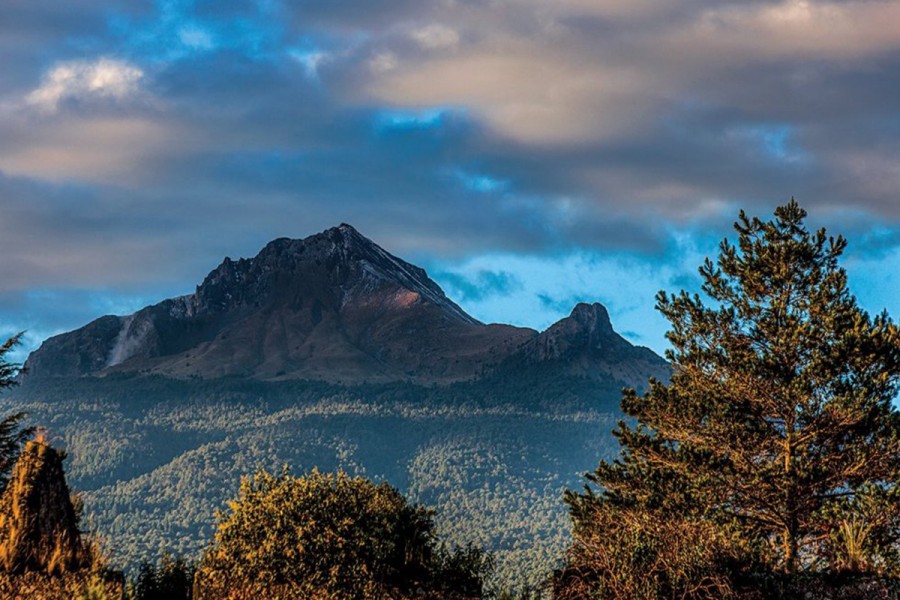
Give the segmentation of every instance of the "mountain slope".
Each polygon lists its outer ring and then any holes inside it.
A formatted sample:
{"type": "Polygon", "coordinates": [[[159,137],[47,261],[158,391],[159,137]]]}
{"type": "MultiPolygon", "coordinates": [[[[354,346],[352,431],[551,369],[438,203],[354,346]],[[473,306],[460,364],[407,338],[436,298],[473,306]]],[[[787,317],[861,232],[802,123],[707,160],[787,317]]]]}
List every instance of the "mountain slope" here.
{"type": "Polygon", "coordinates": [[[411,380],[424,384],[472,380],[503,367],[557,365],[566,374],[613,376],[631,385],[640,385],[648,375],[663,375],[667,365],[647,349],[637,350],[613,331],[603,306],[580,305],[567,317],[543,333],[508,325],[484,325],[453,303],[425,271],[392,255],[345,224],[301,240],[277,239],[266,245],[254,259],[226,259],[189,295],[167,300],[126,317],[105,316],[76,331],[51,338],[29,357],[26,367],[30,378],[73,377],[124,372],[180,378],[250,377],[263,380],[308,379],[352,384],[411,380]]]}

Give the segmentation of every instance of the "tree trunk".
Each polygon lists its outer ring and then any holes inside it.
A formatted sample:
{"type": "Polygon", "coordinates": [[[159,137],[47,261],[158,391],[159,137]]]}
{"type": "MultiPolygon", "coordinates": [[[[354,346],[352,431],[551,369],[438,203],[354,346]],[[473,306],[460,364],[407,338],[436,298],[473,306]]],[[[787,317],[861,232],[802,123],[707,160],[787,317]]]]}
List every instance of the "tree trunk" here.
{"type": "Polygon", "coordinates": [[[783,533],[784,570],[787,575],[792,575],[796,572],[798,555],[798,545],[796,536],[790,527],[786,527],[783,533]]]}
{"type": "Polygon", "coordinates": [[[786,435],[785,442],[784,468],[786,479],[785,509],[787,520],[783,533],[784,569],[786,574],[793,575],[796,571],[797,567],[798,551],[796,505],[796,490],[793,479],[794,463],[794,439],[795,429],[793,419],[788,417],[785,422],[786,435]]]}

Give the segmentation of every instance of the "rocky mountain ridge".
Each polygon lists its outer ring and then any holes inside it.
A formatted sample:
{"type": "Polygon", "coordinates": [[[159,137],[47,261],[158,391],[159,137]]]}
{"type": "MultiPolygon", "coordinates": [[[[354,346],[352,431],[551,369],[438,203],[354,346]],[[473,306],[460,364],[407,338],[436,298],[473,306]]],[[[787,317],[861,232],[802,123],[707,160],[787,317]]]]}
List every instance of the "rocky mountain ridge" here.
{"type": "Polygon", "coordinates": [[[207,276],[192,294],[166,300],[125,317],[104,316],[75,331],[51,338],[29,357],[26,366],[30,378],[101,376],[121,372],[181,378],[247,377],[263,380],[306,379],[343,383],[410,381],[418,383],[447,383],[473,380],[487,375],[543,366],[571,375],[613,377],[629,385],[643,385],[648,376],[667,377],[668,364],[646,348],[635,347],[613,331],[606,309],[600,305],[578,304],[571,314],[543,332],[508,325],[480,323],[456,305],[422,269],[394,256],[345,223],[301,240],[282,238],[270,242],[253,259],[225,260],[207,276]]]}

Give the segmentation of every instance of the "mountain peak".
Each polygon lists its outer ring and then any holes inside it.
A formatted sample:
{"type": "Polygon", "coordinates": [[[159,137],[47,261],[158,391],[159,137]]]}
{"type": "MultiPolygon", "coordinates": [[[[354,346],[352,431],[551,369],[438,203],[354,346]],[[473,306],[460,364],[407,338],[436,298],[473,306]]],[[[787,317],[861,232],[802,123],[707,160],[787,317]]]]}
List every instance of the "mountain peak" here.
{"type": "Polygon", "coordinates": [[[354,242],[375,245],[375,243],[361,234],[356,228],[349,224],[343,222],[337,226],[327,229],[318,235],[324,236],[336,241],[341,240],[345,242],[354,242]]]}
{"type": "Polygon", "coordinates": [[[590,304],[581,302],[576,305],[567,319],[579,324],[582,329],[604,335],[610,335],[614,333],[607,309],[601,303],[594,303],[590,304]]]}
{"type": "Polygon", "coordinates": [[[391,254],[347,223],[341,224],[302,239],[278,238],[268,243],[255,258],[235,261],[227,258],[207,276],[194,295],[198,312],[218,312],[231,310],[240,305],[261,305],[274,296],[296,296],[303,287],[322,293],[327,292],[331,302],[343,305],[355,300],[370,303],[378,296],[403,295],[407,303],[412,301],[429,303],[440,309],[450,318],[465,324],[479,323],[447,298],[440,286],[430,278],[424,270],[391,254]]]}
{"type": "Polygon", "coordinates": [[[629,345],[612,330],[607,309],[599,303],[578,303],[569,316],[560,320],[539,335],[526,352],[532,360],[544,361],[549,360],[571,359],[573,356],[584,353],[603,353],[629,345]]]}
{"type": "Polygon", "coordinates": [[[507,325],[483,325],[456,305],[424,270],[391,254],[347,223],[301,239],[279,238],[267,243],[254,258],[224,259],[190,294],[164,301],[126,317],[106,316],[76,331],[49,339],[27,359],[31,376],[74,376],[127,372],[177,377],[247,376],[262,379],[306,379],[332,381],[384,381],[413,380],[437,382],[468,380],[490,372],[501,365],[549,362],[579,369],[577,374],[613,374],[605,365],[616,355],[629,352],[631,345],[614,333],[606,309],[600,304],[578,304],[570,314],[543,333],[507,325]]]}

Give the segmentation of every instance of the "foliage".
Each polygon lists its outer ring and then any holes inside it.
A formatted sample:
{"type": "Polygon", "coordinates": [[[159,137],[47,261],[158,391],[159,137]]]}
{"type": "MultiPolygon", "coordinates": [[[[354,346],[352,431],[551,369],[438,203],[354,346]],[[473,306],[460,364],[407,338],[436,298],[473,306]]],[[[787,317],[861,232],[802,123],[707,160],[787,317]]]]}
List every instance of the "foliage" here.
{"type": "Polygon", "coordinates": [[[108,593],[106,582],[98,575],[93,575],[85,584],[83,590],[79,596],[78,600],[112,600],[108,593]]]}
{"type": "MultiPolygon", "coordinates": [[[[23,427],[22,422],[26,415],[20,411],[0,419],[0,494],[4,490],[8,482],[9,474],[18,456],[22,446],[34,433],[34,429],[29,427],[23,427]]],[[[21,371],[20,365],[8,361],[7,356],[21,341],[22,333],[19,333],[6,341],[0,348],[0,392],[16,385],[18,376],[21,371]]]]}
{"type": "Polygon", "coordinates": [[[270,594],[301,597],[350,598],[410,597],[420,590],[441,592],[443,597],[472,597],[473,590],[479,597],[490,560],[471,546],[448,553],[435,547],[434,527],[431,511],[410,504],[395,488],[343,473],[325,474],[315,471],[301,477],[260,472],[242,482],[238,498],[230,503],[230,511],[220,515],[214,542],[197,568],[197,581],[203,597],[240,597],[270,594]]]}
{"type": "Polygon", "coordinates": [[[53,574],[72,572],[91,566],[91,552],[82,540],[78,525],[78,516],[64,477],[61,454],[40,440],[32,440],[26,444],[14,468],[12,479],[0,499],[0,569],[12,573],[23,573],[29,571],[41,571],[53,574]]]}
{"type": "Polygon", "coordinates": [[[471,541],[491,551],[497,564],[489,588],[536,589],[559,562],[568,543],[567,516],[559,497],[601,456],[611,456],[617,446],[611,435],[597,436],[597,430],[609,431],[614,424],[612,393],[622,385],[571,381],[567,393],[582,397],[548,409],[535,406],[543,394],[562,396],[556,388],[521,384],[506,395],[506,388],[472,383],[436,389],[404,384],[343,387],[315,382],[262,382],[237,379],[175,381],[152,377],[139,380],[118,376],[99,379],[32,382],[27,381],[8,399],[0,399],[0,411],[14,406],[50,428],[67,449],[66,475],[72,486],[84,491],[86,522],[113,542],[110,547],[112,565],[136,572],[141,561],[154,560],[164,551],[190,558],[197,557],[213,533],[213,512],[237,494],[240,477],[260,469],[274,471],[287,462],[299,471],[343,469],[350,473],[390,481],[412,500],[435,508],[436,533],[450,545],[471,541]]]}
{"type": "Polygon", "coordinates": [[[835,573],[872,573],[900,578],[900,503],[900,486],[894,485],[889,487],[868,484],[861,487],[854,494],[838,498],[826,505],[821,512],[821,533],[817,555],[822,563],[820,567],[835,573]]]}
{"type": "Polygon", "coordinates": [[[88,570],[52,576],[45,573],[33,572],[17,575],[0,572],[0,598],[20,600],[84,600],[88,597],[92,600],[119,600],[123,598],[124,587],[121,577],[114,573],[93,573],[88,570]]]}
{"type": "Polygon", "coordinates": [[[430,576],[431,588],[443,598],[455,597],[472,598],[482,598],[485,594],[485,578],[494,571],[494,563],[493,556],[474,544],[470,542],[462,546],[456,545],[450,550],[445,543],[439,545],[433,557],[430,576]]]}
{"type": "Polygon", "coordinates": [[[20,333],[8,339],[0,348],[0,390],[6,389],[12,387],[16,384],[18,376],[21,371],[21,366],[16,363],[12,363],[8,361],[7,356],[13,349],[21,343],[21,339],[25,332],[20,333]]]}
{"type": "Polygon", "coordinates": [[[23,427],[22,422],[26,416],[24,412],[18,412],[0,419],[0,495],[6,488],[9,481],[9,475],[26,441],[31,438],[34,432],[34,428],[28,427],[23,427]]]}
{"type": "Polygon", "coordinates": [[[166,553],[157,565],[145,562],[139,568],[137,577],[132,581],[131,600],[191,600],[192,586],[194,574],[194,565],[181,558],[174,558],[166,553]]]}
{"type": "Polygon", "coordinates": [[[554,574],[554,596],[561,600],[596,598],[615,600],[648,600],[663,598],[723,599],[734,596],[731,580],[732,568],[746,559],[745,551],[732,529],[701,519],[682,518],[656,510],[606,505],[598,507],[595,501],[572,497],[573,518],[576,523],[572,544],[568,551],[566,567],[554,574]]]}
{"type": "MultiPolygon", "coordinates": [[[[761,564],[788,573],[821,567],[866,570],[892,560],[881,542],[897,543],[895,525],[869,523],[878,533],[853,530],[869,511],[863,499],[875,489],[895,494],[900,454],[900,418],[892,405],[900,375],[900,332],[884,313],[873,318],[860,309],[847,288],[846,273],[837,265],[846,240],[828,237],[823,229],[811,234],[804,225],[806,214],[794,201],[775,210],[775,220],[766,222],[740,214],[736,246],[724,239],[717,263],[707,260],[699,270],[710,306],[697,295],[659,293],[658,308],[671,323],[669,360],[674,364],[671,385],[655,382],[643,397],[627,390],[622,402],[623,411],[638,422],[635,427],[622,422],[616,432],[624,451],[615,463],[604,462],[587,478],[603,492],[566,493],[575,526],[577,545],[583,543],[578,533],[608,527],[622,511],[662,515],[684,523],[706,523],[737,533],[737,552],[746,565],[761,564]]],[[[579,552],[573,551],[571,568],[578,568],[579,552]]],[[[614,538],[615,530],[600,537],[614,538]]]]}

